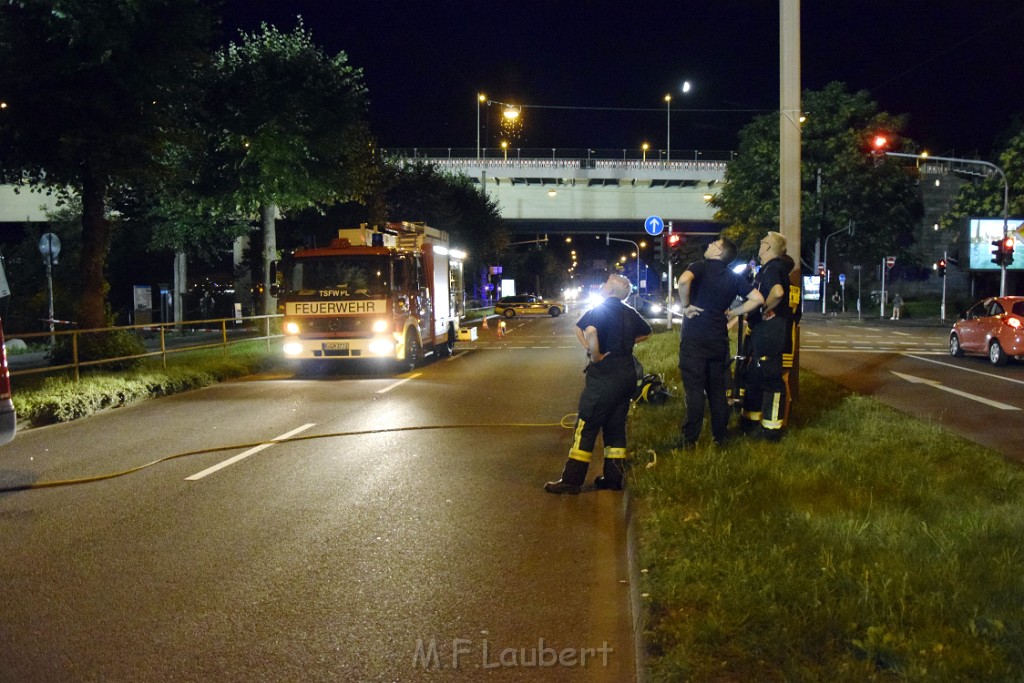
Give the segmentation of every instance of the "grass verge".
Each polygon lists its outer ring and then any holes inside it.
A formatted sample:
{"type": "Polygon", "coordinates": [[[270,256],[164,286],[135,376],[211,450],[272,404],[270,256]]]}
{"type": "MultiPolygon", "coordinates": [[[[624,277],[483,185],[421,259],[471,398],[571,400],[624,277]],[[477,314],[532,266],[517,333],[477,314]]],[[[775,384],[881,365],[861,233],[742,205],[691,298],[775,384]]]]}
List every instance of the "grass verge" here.
{"type": "Polygon", "coordinates": [[[791,432],[778,444],[739,439],[720,449],[702,443],[695,451],[675,451],[661,446],[676,435],[683,410],[675,334],[660,334],[636,348],[646,369],[663,372],[678,398],[661,407],[637,406],[631,416],[631,442],[639,465],[657,458],[654,467],[635,466],[629,483],[636,500],[640,558],[648,613],[646,628],[650,681],[1024,681],[1024,552],[1024,474],[989,451],[809,374],[803,374],[791,432]]]}
{"type": "Polygon", "coordinates": [[[169,356],[166,370],[157,359],[145,359],[129,372],[120,372],[96,370],[84,372],[79,383],[68,377],[34,378],[14,378],[13,402],[20,422],[32,427],[77,419],[107,408],[117,407],[142,399],[178,393],[246,375],[269,368],[280,362],[279,353],[268,351],[264,340],[229,345],[227,352],[219,348],[185,352],[169,356]]]}

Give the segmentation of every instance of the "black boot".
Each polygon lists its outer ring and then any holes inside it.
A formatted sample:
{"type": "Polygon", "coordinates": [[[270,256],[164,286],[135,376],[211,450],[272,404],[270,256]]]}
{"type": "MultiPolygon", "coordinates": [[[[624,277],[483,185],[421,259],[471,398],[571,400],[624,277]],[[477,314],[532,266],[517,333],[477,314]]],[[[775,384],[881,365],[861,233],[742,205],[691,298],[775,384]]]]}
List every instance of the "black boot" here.
{"type": "Polygon", "coordinates": [[[544,487],[545,491],[550,493],[557,494],[567,493],[572,494],[576,494],[580,493],[589,466],[589,462],[568,458],[566,463],[560,480],[546,483],[544,487]]]}
{"type": "Polygon", "coordinates": [[[621,458],[606,458],[604,459],[603,476],[595,477],[594,484],[595,489],[621,491],[624,486],[624,478],[625,460],[621,458]]]}

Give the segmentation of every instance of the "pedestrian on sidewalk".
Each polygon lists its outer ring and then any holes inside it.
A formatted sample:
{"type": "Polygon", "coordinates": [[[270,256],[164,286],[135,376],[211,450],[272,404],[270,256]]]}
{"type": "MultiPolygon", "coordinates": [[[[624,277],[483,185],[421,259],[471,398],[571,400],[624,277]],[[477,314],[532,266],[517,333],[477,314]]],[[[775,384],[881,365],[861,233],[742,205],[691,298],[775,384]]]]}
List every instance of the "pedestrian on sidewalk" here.
{"type": "Polygon", "coordinates": [[[545,483],[544,490],[554,494],[579,494],[585,480],[598,434],[603,436],[604,456],[603,475],[595,479],[594,488],[622,490],[627,441],[626,426],[629,408],[638,380],[633,353],[634,344],[651,336],[652,328],[637,311],[623,302],[632,292],[631,282],[620,274],[611,274],[601,288],[604,302],[584,313],[576,325],[576,335],[587,352],[588,364],[585,370],[585,386],[580,396],[573,440],[560,480],[545,483]]]}
{"type": "Polygon", "coordinates": [[[901,311],[904,303],[901,296],[898,292],[894,294],[892,314],[891,320],[899,320],[901,316],[901,311]]]}

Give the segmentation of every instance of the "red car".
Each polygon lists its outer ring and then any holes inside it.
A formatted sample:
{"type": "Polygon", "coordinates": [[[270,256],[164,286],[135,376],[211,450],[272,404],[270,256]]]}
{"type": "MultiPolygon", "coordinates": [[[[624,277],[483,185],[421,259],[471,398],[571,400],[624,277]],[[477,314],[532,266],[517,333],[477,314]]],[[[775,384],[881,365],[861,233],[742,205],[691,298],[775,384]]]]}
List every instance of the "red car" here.
{"type": "Polygon", "coordinates": [[[1024,296],[989,297],[977,303],[962,315],[951,331],[949,342],[950,354],[955,357],[971,354],[987,355],[993,365],[1001,366],[1006,364],[1010,358],[1024,356],[1024,296]]]}

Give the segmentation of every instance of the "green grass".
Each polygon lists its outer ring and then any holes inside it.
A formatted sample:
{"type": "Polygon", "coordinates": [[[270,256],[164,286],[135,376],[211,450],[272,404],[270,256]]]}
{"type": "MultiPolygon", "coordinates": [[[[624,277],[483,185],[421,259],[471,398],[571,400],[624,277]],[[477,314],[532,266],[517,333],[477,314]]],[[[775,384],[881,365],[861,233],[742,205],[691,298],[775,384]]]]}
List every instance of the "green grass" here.
{"type": "Polygon", "coordinates": [[[266,341],[253,341],[230,345],[226,354],[220,347],[169,355],[166,370],[159,359],[147,359],[139,363],[129,372],[93,370],[83,372],[79,383],[66,376],[50,377],[29,375],[12,378],[14,404],[20,422],[31,427],[77,419],[107,408],[122,406],[138,400],[182,392],[250,374],[281,362],[277,350],[267,351],[266,341]]]}
{"type": "Polygon", "coordinates": [[[789,434],[778,445],[740,439],[721,449],[702,443],[695,451],[676,451],[662,446],[677,434],[684,407],[676,361],[676,334],[660,334],[636,348],[646,368],[662,372],[679,397],[663,407],[637,406],[631,416],[631,444],[638,460],[629,484],[636,498],[640,556],[648,613],[646,628],[650,681],[1024,681],[1024,553],[1019,549],[1024,533],[1024,475],[993,453],[809,374],[803,374],[789,434]]]}

